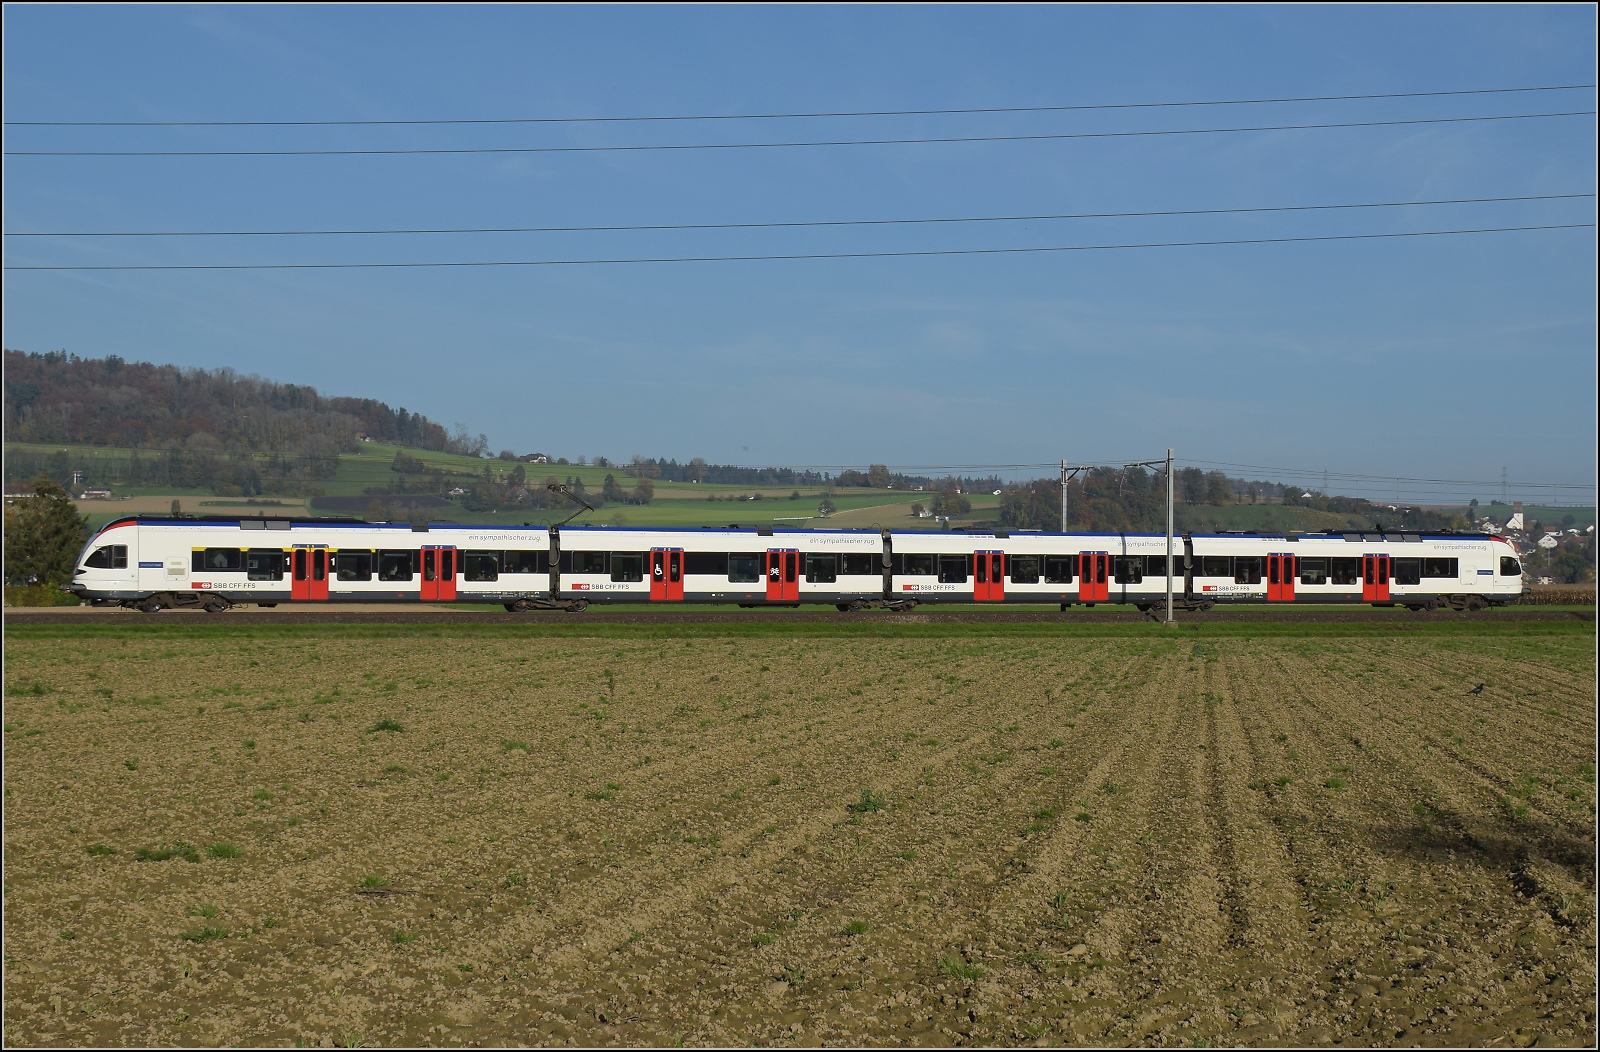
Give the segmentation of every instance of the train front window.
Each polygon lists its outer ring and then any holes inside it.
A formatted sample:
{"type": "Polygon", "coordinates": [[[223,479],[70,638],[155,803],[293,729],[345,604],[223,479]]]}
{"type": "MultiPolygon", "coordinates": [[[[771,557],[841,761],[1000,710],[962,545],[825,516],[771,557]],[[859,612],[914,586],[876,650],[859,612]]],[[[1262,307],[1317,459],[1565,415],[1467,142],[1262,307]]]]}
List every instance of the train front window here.
{"type": "Polygon", "coordinates": [[[127,569],[127,545],[106,545],[96,549],[84,563],[85,567],[100,569],[127,569]]]}
{"type": "Polygon", "coordinates": [[[461,553],[463,579],[470,582],[491,582],[499,579],[501,551],[478,551],[468,550],[461,553]]]}
{"type": "Polygon", "coordinates": [[[245,563],[248,581],[277,581],[283,578],[285,559],[281,549],[251,549],[246,552],[245,563]]]}
{"type": "Polygon", "coordinates": [[[1328,571],[1328,559],[1321,557],[1299,558],[1300,583],[1308,585],[1321,585],[1327,583],[1328,571]]]}
{"type": "Polygon", "coordinates": [[[1040,566],[1041,560],[1039,556],[1011,556],[1009,568],[1011,582],[1015,584],[1037,584],[1040,579],[1040,566]]]}
{"type": "Polygon", "coordinates": [[[727,556],[728,562],[727,576],[730,583],[757,583],[763,580],[762,564],[764,556],[758,553],[732,553],[727,556]]]}
{"type": "Polygon", "coordinates": [[[1501,576],[1520,576],[1522,572],[1522,567],[1517,559],[1509,556],[1502,556],[1500,559],[1500,567],[1499,572],[1501,576]]]}
{"type": "Polygon", "coordinates": [[[378,566],[378,580],[389,582],[409,581],[413,579],[415,565],[414,560],[418,553],[411,551],[384,551],[379,553],[378,566]]]}

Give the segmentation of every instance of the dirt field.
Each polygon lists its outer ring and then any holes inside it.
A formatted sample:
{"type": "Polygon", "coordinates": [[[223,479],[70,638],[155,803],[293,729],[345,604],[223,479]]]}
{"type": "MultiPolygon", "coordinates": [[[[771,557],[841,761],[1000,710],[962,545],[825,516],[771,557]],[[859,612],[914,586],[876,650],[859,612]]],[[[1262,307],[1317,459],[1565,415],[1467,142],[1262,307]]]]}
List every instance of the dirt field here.
{"type": "Polygon", "coordinates": [[[7,1044],[1189,1044],[1594,1044],[1594,633],[1357,639],[550,639],[471,637],[439,625],[404,636],[310,638],[242,631],[229,636],[10,638],[5,664],[5,1037],[7,1044]]]}

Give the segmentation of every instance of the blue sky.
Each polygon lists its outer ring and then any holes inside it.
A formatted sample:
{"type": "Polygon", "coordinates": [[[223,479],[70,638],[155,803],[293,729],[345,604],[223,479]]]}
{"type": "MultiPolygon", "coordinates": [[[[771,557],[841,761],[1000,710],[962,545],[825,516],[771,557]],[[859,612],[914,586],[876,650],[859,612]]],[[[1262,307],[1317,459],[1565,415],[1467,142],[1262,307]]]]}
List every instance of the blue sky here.
{"type": "MultiPolygon", "coordinates": [[[[986,256],[482,269],[6,273],[4,345],[232,369],[387,401],[488,434],[495,449],[625,458],[635,453],[744,463],[966,465],[1138,459],[1175,447],[1183,460],[1446,478],[1592,483],[1595,467],[1595,235],[1585,229],[1394,240],[986,256]]],[[[350,120],[792,112],[1184,101],[1592,83],[1594,8],[634,8],[12,7],[5,9],[5,120],[350,120]]],[[[6,230],[209,230],[652,224],[947,217],[1248,207],[1593,192],[1595,120],[1588,118],[1120,139],[581,154],[339,157],[7,158],[6,230]]],[[[888,251],[1252,238],[1594,221],[1594,199],[1376,211],[1059,221],[908,228],[159,240],[6,238],[7,264],[377,262],[888,251]]],[[[6,149],[318,149],[681,143],[1028,134],[1389,120],[1594,109],[1594,91],[1515,95],[1086,112],[590,125],[374,128],[8,129],[6,149]]]]}

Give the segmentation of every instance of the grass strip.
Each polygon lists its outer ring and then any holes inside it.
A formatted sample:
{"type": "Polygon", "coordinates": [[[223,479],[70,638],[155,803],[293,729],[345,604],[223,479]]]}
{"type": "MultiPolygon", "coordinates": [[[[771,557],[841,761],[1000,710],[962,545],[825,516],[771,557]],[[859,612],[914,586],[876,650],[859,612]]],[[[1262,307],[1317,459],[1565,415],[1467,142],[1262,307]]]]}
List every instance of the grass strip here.
{"type": "Polygon", "coordinates": [[[854,622],[646,623],[611,624],[571,619],[544,621],[532,618],[519,624],[230,624],[222,620],[191,624],[133,622],[122,624],[18,624],[5,626],[7,640],[81,639],[394,639],[733,638],[790,639],[1001,638],[1091,638],[1156,640],[1170,638],[1380,638],[1593,637],[1596,630],[1593,620],[1405,622],[1180,622],[1171,626],[1150,622],[1123,624],[920,622],[884,619],[854,622]]]}

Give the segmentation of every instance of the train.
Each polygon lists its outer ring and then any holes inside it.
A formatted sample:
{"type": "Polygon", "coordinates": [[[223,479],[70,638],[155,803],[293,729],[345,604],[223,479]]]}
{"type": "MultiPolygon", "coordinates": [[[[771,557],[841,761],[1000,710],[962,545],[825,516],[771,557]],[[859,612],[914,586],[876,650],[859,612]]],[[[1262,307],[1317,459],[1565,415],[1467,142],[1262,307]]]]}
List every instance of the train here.
{"type": "MultiPolygon", "coordinates": [[[[845,612],[873,607],[906,610],[925,603],[1082,605],[1127,604],[1145,611],[1167,608],[1169,543],[1165,534],[1121,532],[1066,533],[1002,528],[936,531],[810,528],[752,525],[698,528],[384,523],[332,518],[263,517],[245,518],[128,516],[106,524],[85,545],[66,589],[93,605],[130,607],[148,612],[187,607],[220,613],[240,604],[415,603],[499,604],[508,610],[583,610],[592,603],[707,604],[772,607],[826,604],[845,612]]],[[[1350,603],[1464,610],[1503,605],[1523,595],[1522,565],[1504,538],[1485,534],[1379,528],[1315,533],[1180,533],[1171,541],[1173,602],[1193,611],[1221,603],[1304,604],[1350,603]]]]}

